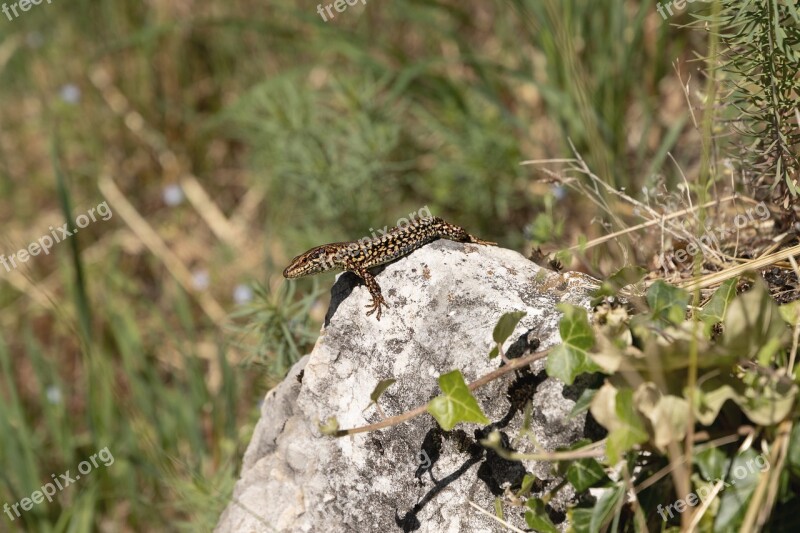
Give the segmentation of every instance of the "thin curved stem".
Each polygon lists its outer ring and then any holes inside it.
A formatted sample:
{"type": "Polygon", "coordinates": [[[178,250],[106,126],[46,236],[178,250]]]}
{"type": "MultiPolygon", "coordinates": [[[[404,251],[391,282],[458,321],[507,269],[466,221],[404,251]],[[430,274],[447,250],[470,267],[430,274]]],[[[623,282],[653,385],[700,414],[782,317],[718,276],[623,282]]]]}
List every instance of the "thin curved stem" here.
{"type": "MultiPolygon", "coordinates": [[[[521,358],[513,359],[507,364],[479,378],[468,385],[469,390],[472,391],[506,374],[527,366],[547,356],[552,348],[547,349],[521,358]]],[[[384,419],[376,423],[354,428],[338,430],[332,434],[336,437],[340,437],[360,433],[378,430],[394,426],[412,419],[426,412],[428,404],[427,403],[414,409],[401,414],[384,419]]]]}

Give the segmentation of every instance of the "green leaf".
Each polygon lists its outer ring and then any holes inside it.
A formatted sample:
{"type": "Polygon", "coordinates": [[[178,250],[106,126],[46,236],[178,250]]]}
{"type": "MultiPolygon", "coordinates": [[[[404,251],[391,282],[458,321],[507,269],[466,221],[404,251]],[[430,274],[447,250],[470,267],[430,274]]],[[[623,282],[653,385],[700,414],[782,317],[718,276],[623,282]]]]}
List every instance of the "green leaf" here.
{"type": "Polygon", "coordinates": [[[790,325],[793,326],[797,323],[800,312],[800,300],[795,300],[785,305],[781,305],[779,309],[781,317],[790,325]]]}
{"type": "Polygon", "coordinates": [[[789,466],[791,470],[796,476],[800,475],[800,425],[795,424],[792,429],[787,457],[789,466]]]}
{"type": "Polygon", "coordinates": [[[648,440],[648,434],[645,429],[644,424],[633,404],[633,391],[629,389],[617,389],[607,382],[598,391],[593,400],[590,410],[595,419],[609,431],[606,449],[609,459],[609,464],[616,464],[623,454],[635,446],[648,440]]]}
{"type": "Polygon", "coordinates": [[[638,282],[642,280],[648,271],[642,267],[636,266],[626,266],[619,270],[610,277],[609,277],[608,282],[620,289],[624,287],[638,282]]]}
{"type": "Polygon", "coordinates": [[[766,371],[753,367],[740,376],[728,374],[714,376],[699,383],[696,390],[695,413],[698,420],[705,425],[712,425],[725,401],[730,400],[736,403],[748,418],[758,425],[767,426],[774,425],[790,415],[794,407],[798,389],[796,384],[787,376],[777,376],[763,375],[766,371]]]}
{"type": "Polygon", "coordinates": [[[598,461],[592,458],[585,458],[571,462],[567,470],[567,478],[570,483],[575,489],[579,493],[595,485],[600,481],[606,478],[605,471],[598,461]]]}
{"type": "Polygon", "coordinates": [[[708,448],[696,454],[695,461],[698,467],[700,473],[705,481],[714,482],[723,478],[728,459],[724,452],[718,448],[708,448]]]}
{"type": "Polygon", "coordinates": [[[460,422],[473,422],[481,424],[489,424],[490,420],[485,416],[477,402],[470,392],[459,369],[439,376],[439,385],[444,394],[433,399],[427,406],[427,410],[445,431],[450,431],[460,422]]]}
{"type": "Polygon", "coordinates": [[[567,416],[566,420],[568,421],[588,410],[597,391],[597,389],[584,389],[583,391],[570,412],[567,416]]]}
{"type": "Polygon", "coordinates": [[[532,488],[534,484],[538,478],[532,474],[526,473],[523,478],[520,489],[517,493],[517,497],[525,496],[530,493],[532,488]]]}
{"type": "Polygon", "coordinates": [[[496,347],[493,347],[489,354],[489,359],[492,359],[498,356],[499,354],[499,350],[498,346],[494,346],[496,347]]]}
{"type": "Polygon", "coordinates": [[[647,441],[648,435],[645,429],[644,424],[634,407],[633,402],[633,391],[629,389],[623,389],[617,393],[615,410],[620,426],[615,429],[609,437],[608,446],[609,456],[613,458],[620,458],[622,454],[631,449],[634,445],[642,443],[647,441]]]}
{"type": "Polygon", "coordinates": [[[704,324],[705,335],[710,336],[711,331],[715,324],[723,322],[729,305],[733,300],[736,295],[736,289],[738,278],[733,278],[724,282],[714,293],[712,297],[699,313],[700,318],[704,324]]]}
{"type": "Polygon", "coordinates": [[[501,520],[504,520],[503,505],[503,499],[498,497],[496,497],[494,501],[495,515],[497,517],[501,520]]]}
{"type": "Polygon", "coordinates": [[[541,499],[535,498],[527,499],[526,505],[530,509],[525,511],[525,519],[528,526],[538,532],[549,533],[558,533],[559,530],[556,527],[552,522],[546,512],[544,503],[541,499]]]}
{"type": "Polygon", "coordinates": [[[698,385],[694,405],[695,415],[699,422],[705,425],[711,425],[718,415],[724,403],[728,400],[734,399],[737,395],[734,389],[729,385],[723,384],[719,378],[711,378],[698,385]]]}
{"type": "Polygon", "coordinates": [[[794,408],[797,394],[797,385],[784,375],[779,377],[767,377],[759,379],[759,387],[749,386],[743,382],[738,395],[734,400],[748,417],[756,424],[764,426],[770,426],[778,423],[791,414],[794,408]]]}
{"type": "MultiPolygon", "coordinates": [[[[557,451],[572,451],[581,449],[592,444],[592,440],[587,438],[581,438],[566,447],[561,447],[557,448],[557,451]]],[[[572,463],[573,460],[562,460],[554,463],[553,474],[559,477],[564,477],[572,463]]]]}
{"type": "Polygon", "coordinates": [[[800,14],[795,6],[793,1],[789,0],[784,3],[784,4],[787,8],[794,19],[796,23],[800,23],[800,14]]]}
{"type": "Polygon", "coordinates": [[[732,354],[744,359],[752,359],[757,356],[761,366],[769,366],[776,351],[788,338],[789,331],[780,315],[780,311],[764,282],[758,277],[750,290],[736,297],[730,305],[724,321],[723,346],[732,354]]]}
{"type": "Polygon", "coordinates": [[[657,280],[648,290],[646,296],[647,301],[650,307],[654,318],[662,320],[670,323],[677,324],[684,321],[689,300],[689,294],[682,289],[669,285],[661,280],[657,280]]]}
{"type": "Polygon", "coordinates": [[[672,395],[663,395],[656,385],[651,382],[644,382],[636,390],[633,397],[635,408],[650,421],[650,428],[652,432],[652,441],[660,451],[665,452],[670,442],[683,440],[688,421],[689,407],[688,401],[684,398],[672,395]]]}
{"type": "Polygon", "coordinates": [[[605,296],[614,296],[624,287],[638,282],[646,275],[647,270],[638,266],[627,266],[619,270],[602,283],[601,287],[593,293],[593,297],[597,298],[605,296]]]}
{"type": "MultiPolygon", "coordinates": [[[[557,262],[559,262],[563,265],[567,265],[572,264],[573,254],[570,250],[564,249],[566,250],[561,250],[555,253],[554,258],[557,262]]],[[[585,245],[585,236],[582,236],[584,241],[585,245]]],[[[580,236],[579,241],[580,243],[580,236]]]]}
{"type": "Polygon", "coordinates": [[[612,488],[605,489],[603,493],[598,499],[596,504],[592,511],[589,531],[593,533],[600,531],[604,524],[610,521],[612,514],[615,510],[620,499],[625,492],[625,486],[621,484],[612,488]]]}
{"type": "Polygon", "coordinates": [[[588,356],[587,351],[594,346],[595,338],[585,309],[568,304],[560,304],[556,307],[565,314],[559,324],[559,329],[562,340],[562,344],[554,348],[548,356],[546,366],[547,375],[560,379],[567,384],[572,384],[576,376],[582,373],[595,372],[601,369],[588,356]]]}
{"type": "Polygon", "coordinates": [[[496,343],[500,344],[504,343],[513,332],[519,322],[527,313],[524,311],[517,311],[506,313],[502,315],[494,329],[493,334],[493,338],[496,343]]]}
{"type": "Polygon", "coordinates": [[[377,403],[379,398],[390,386],[396,382],[397,379],[391,378],[389,379],[381,380],[376,386],[372,392],[370,398],[373,403],[377,403]]]}
{"type": "Polygon", "coordinates": [[[757,464],[757,455],[751,448],[733,459],[728,475],[720,495],[720,504],[714,524],[714,531],[738,531],[748,506],[748,502],[756,487],[761,470],[757,464]]]}
{"type": "Polygon", "coordinates": [[[567,512],[568,522],[571,527],[569,531],[573,533],[588,533],[590,529],[593,511],[593,508],[577,507],[568,507],[567,512]]]}

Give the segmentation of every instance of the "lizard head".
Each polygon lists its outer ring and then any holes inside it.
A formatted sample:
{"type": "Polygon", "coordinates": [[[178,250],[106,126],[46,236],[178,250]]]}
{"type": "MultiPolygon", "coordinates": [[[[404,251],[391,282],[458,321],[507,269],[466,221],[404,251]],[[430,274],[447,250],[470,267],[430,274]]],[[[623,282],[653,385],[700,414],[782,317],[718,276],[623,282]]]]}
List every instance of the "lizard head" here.
{"type": "Polygon", "coordinates": [[[346,247],[341,243],[333,243],[320,246],[313,248],[302,254],[294,258],[290,264],[283,272],[284,277],[290,279],[311,275],[338,268],[342,268],[346,247]]]}

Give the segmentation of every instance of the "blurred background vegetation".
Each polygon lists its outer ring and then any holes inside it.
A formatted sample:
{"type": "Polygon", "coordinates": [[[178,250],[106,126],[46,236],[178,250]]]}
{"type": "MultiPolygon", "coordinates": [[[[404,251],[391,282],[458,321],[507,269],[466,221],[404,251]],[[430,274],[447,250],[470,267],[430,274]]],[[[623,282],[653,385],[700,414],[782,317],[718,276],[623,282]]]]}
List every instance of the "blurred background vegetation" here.
{"type": "MultiPolygon", "coordinates": [[[[366,1],[324,23],[312,1],[58,1],[33,7],[12,21],[0,15],[0,252],[9,255],[106,200],[114,214],[10,273],[0,268],[0,502],[15,503],[106,446],[116,459],[12,522],[2,515],[0,530],[79,531],[209,530],[227,501],[264,394],[313,343],[324,313],[332,274],[288,286],[279,273],[294,255],[323,242],[356,239],[423,207],[477,234],[527,254],[535,246],[561,247],[604,234],[611,223],[585,198],[522,161],[582,156],[600,179],[636,194],[681,182],[680,171],[695,177],[701,164],[700,132],[690,118],[689,98],[702,88],[706,34],[682,27],[697,4],[665,22],[649,0],[366,1]]],[[[582,266],[606,274],[621,266],[611,258],[582,266]]],[[[637,259],[647,262],[653,250],[640,241],[637,259]]]]}

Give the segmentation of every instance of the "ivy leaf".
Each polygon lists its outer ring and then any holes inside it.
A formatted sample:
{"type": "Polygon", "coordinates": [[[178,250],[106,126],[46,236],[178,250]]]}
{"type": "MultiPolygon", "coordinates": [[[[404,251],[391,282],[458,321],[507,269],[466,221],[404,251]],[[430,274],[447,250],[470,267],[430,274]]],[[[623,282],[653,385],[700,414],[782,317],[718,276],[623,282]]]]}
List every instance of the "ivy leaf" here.
{"type": "Polygon", "coordinates": [[[650,427],[652,431],[652,442],[664,453],[670,442],[679,441],[684,438],[688,421],[689,405],[685,398],[672,395],[663,395],[656,385],[651,382],[644,382],[639,386],[634,394],[633,398],[636,409],[650,421],[650,427]]]}
{"type": "MultiPolygon", "coordinates": [[[[553,468],[553,474],[559,477],[565,477],[568,470],[571,465],[573,460],[565,460],[554,463],[553,468]]],[[[581,438],[568,446],[557,448],[557,451],[572,451],[581,449],[593,443],[592,440],[587,438],[581,438]]]]}
{"type": "Polygon", "coordinates": [[[750,290],[736,297],[730,305],[724,321],[723,346],[732,354],[744,359],[751,359],[757,356],[760,364],[768,367],[772,362],[772,357],[777,350],[786,340],[789,333],[785,323],[780,316],[780,311],[764,282],[760,278],[756,278],[754,285],[750,290]]]}
{"type": "Polygon", "coordinates": [[[527,313],[524,311],[516,311],[503,314],[493,330],[493,338],[496,343],[502,345],[513,332],[519,322],[527,313]]]}
{"type": "Polygon", "coordinates": [[[444,394],[435,398],[428,403],[427,410],[437,421],[444,431],[450,431],[460,422],[473,422],[481,424],[489,424],[490,420],[485,416],[477,402],[470,392],[460,371],[456,370],[442,375],[438,379],[440,387],[444,394]]]}
{"type": "Polygon", "coordinates": [[[629,389],[617,389],[607,382],[598,391],[593,399],[590,411],[597,421],[609,431],[606,449],[609,459],[609,464],[616,464],[623,454],[635,446],[648,440],[648,434],[645,429],[644,424],[633,404],[633,391],[629,389]]]}
{"type": "Polygon", "coordinates": [[[525,519],[528,527],[536,531],[546,533],[558,533],[558,530],[552,522],[546,512],[544,503],[541,499],[535,498],[531,498],[526,501],[526,506],[530,509],[525,511],[525,519]]]}
{"type": "Polygon", "coordinates": [[[603,282],[600,288],[593,293],[593,298],[600,298],[606,296],[615,296],[623,287],[637,283],[646,275],[647,270],[638,266],[626,266],[616,272],[603,282]]]}
{"type": "Polygon", "coordinates": [[[724,477],[726,465],[728,460],[724,452],[718,448],[708,448],[696,454],[695,461],[702,477],[705,481],[714,482],[724,477]]]}
{"type": "Polygon", "coordinates": [[[548,375],[559,379],[568,384],[572,384],[576,376],[582,373],[595,372],[601,369],[589,357],[586,351],[593,347],[595,342],[594,334],[589,323],[586,310],[580,307],[564,304],[560,304],[556,307],[565,314],[559,324],[559,329],[562,340],[562,344],[554,348],[547,358],[546,369],[548,375]]]}
{"type": "Polygon", "coordinates": [[[619,423],[619,427],[615,428],[609,437],[608,446],[609,456],[613,458],[620,458],[622,454],[631,449],[634,445],[642,443],[647,441],[648,436],[643,423],[633,404],[633,391],[629,389],[623,389],[617,394],[616,401],[615,410],[619,423]]]}
{"type": "Polygon", "coordinates": [[[616,487],[605,489],[603,493],[598,499],[596,504],[592,511],[589,531],[593,532],[597,532],[601,530],[602,526],[610,520],[612,514],[616,508],[618,502],[625,492],[625,486],[621,484],[616,487]]]}
{"type": "Polygon", "coordinates": [[[700,318],[704,324],[704,329],[706,336],[710,336],[712,328],[718,323],[723,322],[729,305],[733,300],[736,295],[736,289],[738,278],[732,278],[724,282],[714,293],[712,297],[699,313],[700,318]]]}
{"type": "Polygon", "coordinates": [[[570,531],[574,533],[588,533],[590,530],[593,508],[579,507],[568,507],[567,512],[568,522],[571,527],[570,531]]]}
{"type": "Polygon", "coordinates": [[[707,425],[711,425],[718,415],[724,403],[728,400],[732,400],[737,397],[736,392],[733,387],[727,384],[718,378],[710,378],[698,386],[695,392],[694,408],[696,417],[701,424],[707,425]]]}
{"type": "Polygon", "coordinates": [[[776,378],[772,377],[764,378],[766,380],[758,387],[747,386],[743,381],[738,395],[734,400],[748,417],[758,425],[769,426],[784,420],[793,411],[798,390],[797,385],[784,375],[776,378]]]}
{"type": "Polygon", "coordinates": [[[619,289],[620,289],[628,285],[634,284],[640,281],[644,278],[648,271],[642,267],[636,266],[626,266],[619,270],[611,276],[609,277],[608,282],[619,289]]]}
{"type": "Polygon", "coordinates": [[[597,391],[597,389],[588,389],[588,388],[583,391],[568,415],[566,419],[568,421],[588,410],[597,391]]]}
{"type": "Polygon", "coordinates": [[[391,378],[389,379],[381,380],[376,386],[370,396],[370,398],[373,403],[377,403],[379,398],[390,386],[396,382],[397,379],[391,378]]]}
{"type": "Polygon", "coordinates": [[[567,478],[570,483],[575,489],[578,494],[595,485],[600,481],[606,478],[605,471],[598,461],[592,458],[585,458],[571,462],[567,470],[567,478]]]}
{"type": "Polygon", "coordinates": [[[742,377],[728,374],[715,376],[705,380],[696,388],[695,411],[696,418],[704,425],[711,425],[716,418],[723,404],[728,400],[735,402],[748,418],[758,425],[769,426],[777,423],[789,416],[793,410],[798,391],[797,385],[787,376],[759,376],[757,387],[751,384],[756,375],[750,372],[758,372],[756,367],[742,377]]]}
{"type": "Polygon", "coordinates": [[[648,290],[646,295],[646,299],[651,309],[653,317],[670,323],[677,324],[684,321],[687,307],[689,300],[689,294],[682,289],[670,285],[658,279],[648,290]]]}
{"type": "Polygon", "coordinates": [[[732,459],[728,478],[725,482],[724,490],[720,495],[720,505],[715,520],[714,531],[734,531],[739,530],[748,506],[748,502],[754,491],[761,473],[756,461],[757,455],[751,448],[732,459]]]}
{"type": "Polygon", "coordinates": [[[800,300],[795,300],[787,304],[781,305],[779,309],[781,317],[783,318],[786,323],[792,326],[795,326],[798,320],[798,316],[800,315],[800,300]]]}

